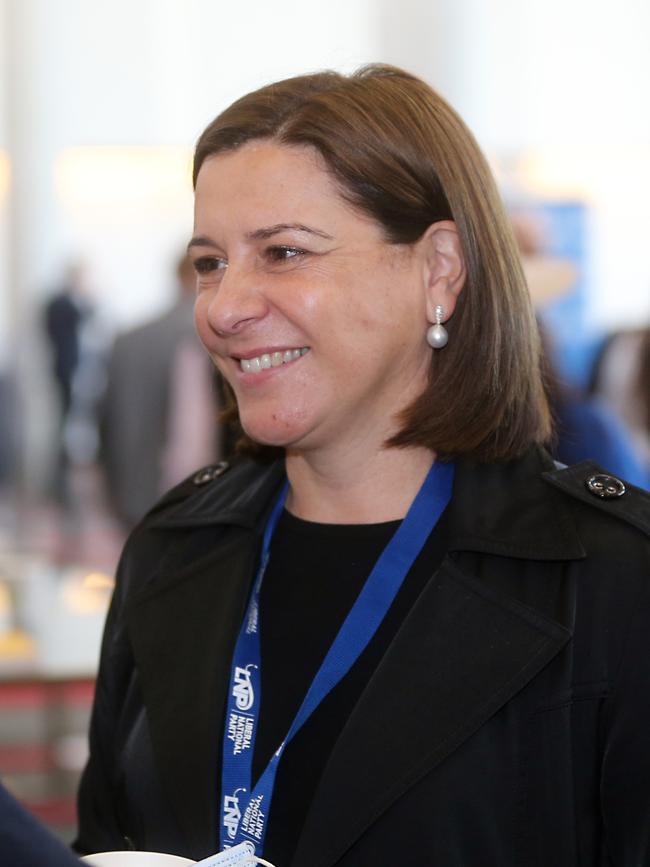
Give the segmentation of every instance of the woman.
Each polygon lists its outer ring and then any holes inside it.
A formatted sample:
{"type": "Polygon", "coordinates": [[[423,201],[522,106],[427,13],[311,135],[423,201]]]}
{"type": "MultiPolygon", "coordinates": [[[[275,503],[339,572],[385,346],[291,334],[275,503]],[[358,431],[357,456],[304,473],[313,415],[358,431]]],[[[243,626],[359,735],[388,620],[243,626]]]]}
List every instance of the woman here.
{"type": "Polygon", "coordinates": [[[195,154],[196,217],[190,249],[197,274],[196,322],[201,341],[230,385],[251,458],[205,469],[166,496],[127,542],[106,632],[91,734],[91,755],[80,792],[80,850],[133,846],[199,857],[249,838],[276,867],[359,867],[403,864],[478,865],[650,864],[647,812],[650,790],[648,600],[648,499],[590,465],[558,470],[541,447],[550,430],[540,374],[538,338],[514,244],[488,169],[468,129],[425,83],[393,67],[375,66],[349,77],[326,73],[290,79],[245,96],[220,115],[201,136],[195,154]]]}

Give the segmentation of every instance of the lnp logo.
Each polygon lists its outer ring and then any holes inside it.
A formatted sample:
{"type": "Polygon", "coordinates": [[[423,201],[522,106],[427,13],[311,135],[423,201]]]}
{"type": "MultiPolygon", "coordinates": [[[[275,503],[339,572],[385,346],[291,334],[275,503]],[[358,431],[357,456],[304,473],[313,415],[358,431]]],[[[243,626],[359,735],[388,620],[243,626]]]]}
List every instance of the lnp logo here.
{"type": "Polygon", "coordinates": [[[231,796],[224,796],[224,813],[223,824],[227,830],[228,835],[230,839],[234,839],[238,829],[241,818],[241,812],[239,808],[239,799],[238,792],[247,790],[244,788],[237,788],[231,796]]]}
{"type": "Polygon", "coordinates": [[[257,666],[251,664],[243,668],[238,666],[235,668],[234,683],[232,694],[236,701],[237,708],[242,711],[249,711],[254,702],[254,693],[251,680],[250,668],[257,668],[257,666]]]}

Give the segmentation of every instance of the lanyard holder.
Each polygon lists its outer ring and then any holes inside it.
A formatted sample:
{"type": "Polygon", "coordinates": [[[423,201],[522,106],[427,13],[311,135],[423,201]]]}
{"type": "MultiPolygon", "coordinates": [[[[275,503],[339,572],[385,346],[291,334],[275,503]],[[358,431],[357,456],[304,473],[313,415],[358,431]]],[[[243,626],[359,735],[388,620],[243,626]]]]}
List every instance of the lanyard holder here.
{"type": "Polygon", "coordinates": [[[271,863],[260,858],[255,855],[255,849],[252,843],[246,841],[238,845],[208,857],[196,863],[196,867],[245,867],[245,865],[263,865],[263,867],[275,867],[271,863]]]}

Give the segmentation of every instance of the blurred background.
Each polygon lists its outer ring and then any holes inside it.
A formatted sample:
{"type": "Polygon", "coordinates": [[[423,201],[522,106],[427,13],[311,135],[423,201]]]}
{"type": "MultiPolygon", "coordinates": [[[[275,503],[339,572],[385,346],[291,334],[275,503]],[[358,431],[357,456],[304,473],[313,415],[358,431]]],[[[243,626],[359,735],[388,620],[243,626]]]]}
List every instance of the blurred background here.
{"type": "Polygon", "coordinates": [[[0,0],[0,777],[31,809],[68,840],[74,831],[74,789],[85,757],[85,735],[103,620],[124,535],[166,486],[228,451],[228,434],[215,423],[221,392],[192,337],[191,285],[181,254],[191,232],[192,200],[190,177],[192,145],[205,125],[236,96],[272,80],[325,67],[348,71],[374,60],[398,64],[424,77],[454,105],[472,128],[493,166],[514,223],[548,347],[550,382],[559,423],[558,456],[567,460],[594,457],[635,484],[646,486],[650,467],[650,336],[650,4],[645,0],[619,0],[615,7],[592,0],[400,0],[348,0],[227,3],[213,0],[0,0]]]}

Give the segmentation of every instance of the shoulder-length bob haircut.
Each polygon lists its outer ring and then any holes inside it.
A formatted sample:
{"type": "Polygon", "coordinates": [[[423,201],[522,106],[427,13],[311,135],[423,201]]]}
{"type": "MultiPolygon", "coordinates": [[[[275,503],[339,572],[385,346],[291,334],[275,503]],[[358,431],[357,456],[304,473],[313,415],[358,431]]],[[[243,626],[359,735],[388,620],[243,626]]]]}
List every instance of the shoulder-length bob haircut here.
{"type": "Polygon", "coordinates": [[[262,88],[239,99],[217,117],[199,137],[194,158],[194,185],[205,160],[255,140],[271,140],[286,146],[310,146],[320,153],[346,201],[382,226],[388,243],[414,244],[433,222],[453,219],[458,229],[468,275],[452,318],[448,321],[449,343],[443,350],[432,351],[429,382],[423,394],[400,414],[401,429],[387,444],[395,447],[426,446],[443,458],[468,453],[481,460],[507,459],[521,454],[533,443],[549,440],[551,423],[541,375],[539,337],[514,238],[490,170],[471,132],[452,108],[421,79],[389,65],[369,65],[348,76],[329,71],[291,78],[262,88]]]}

